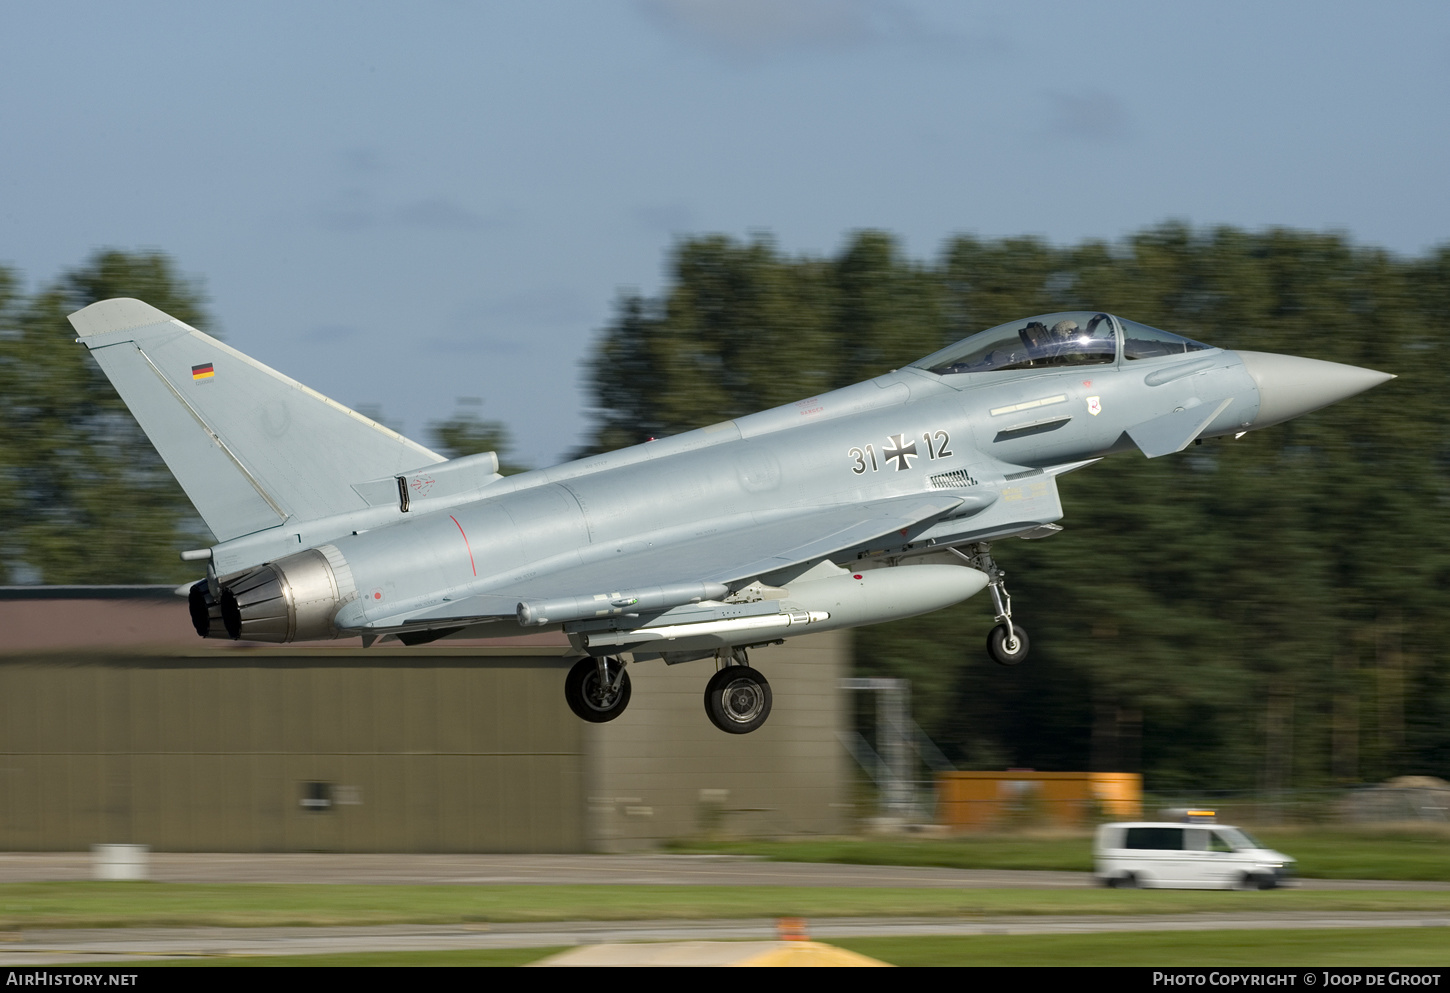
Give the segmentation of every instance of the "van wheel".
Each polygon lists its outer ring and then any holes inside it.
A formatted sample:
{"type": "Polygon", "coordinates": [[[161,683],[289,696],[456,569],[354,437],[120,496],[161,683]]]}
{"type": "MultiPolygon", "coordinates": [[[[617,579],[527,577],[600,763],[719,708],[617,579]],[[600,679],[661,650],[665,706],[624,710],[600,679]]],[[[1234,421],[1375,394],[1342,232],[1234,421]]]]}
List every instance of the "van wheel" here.
{"type": "Polygon", "coordinates": [[[1132,889],[1140,888],[1140,883],[1137,876],[1132,873],[1128,873],[1114,880],[1115,888],[1132,889]]]}
{"type": "Polygon", "coordinates": [[[1245,873],[1241,875],[1235,888],[1242,891],[1253,891],[1265,888],[1257,875],[1250,873],[1245,873]]]}

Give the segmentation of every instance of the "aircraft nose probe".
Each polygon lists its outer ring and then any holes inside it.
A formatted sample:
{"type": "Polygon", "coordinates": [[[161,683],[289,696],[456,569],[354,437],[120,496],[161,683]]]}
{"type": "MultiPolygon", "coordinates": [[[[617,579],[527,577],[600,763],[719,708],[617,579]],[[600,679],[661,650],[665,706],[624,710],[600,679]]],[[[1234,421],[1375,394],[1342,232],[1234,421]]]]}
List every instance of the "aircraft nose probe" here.
{"type": "Polygon", "coordinates": [[[1256,429],[1280,423],[1351,397],[1397,377],[1391,374],[1346,364],[1282,354],[1239,350],[1237,354],[1257,387],[1260,398],[1259,411],[1251,427],[1256,429]]]}

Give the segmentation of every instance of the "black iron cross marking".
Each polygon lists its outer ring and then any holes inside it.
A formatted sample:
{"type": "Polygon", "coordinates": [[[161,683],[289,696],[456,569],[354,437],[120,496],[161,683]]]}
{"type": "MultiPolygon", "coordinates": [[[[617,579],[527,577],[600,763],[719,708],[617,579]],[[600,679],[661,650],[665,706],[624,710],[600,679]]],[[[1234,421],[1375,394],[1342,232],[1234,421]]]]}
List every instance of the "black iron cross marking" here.
{"type": "Polygon", "coordinates": [[[883,456],[889,460],[896,460],[896,471],[902,471],[911,467],[910,459],[918,457],[915,441],[903,444],[904,436],[899,434],[889,437],[890,445],[883,449],[883,456]]]}

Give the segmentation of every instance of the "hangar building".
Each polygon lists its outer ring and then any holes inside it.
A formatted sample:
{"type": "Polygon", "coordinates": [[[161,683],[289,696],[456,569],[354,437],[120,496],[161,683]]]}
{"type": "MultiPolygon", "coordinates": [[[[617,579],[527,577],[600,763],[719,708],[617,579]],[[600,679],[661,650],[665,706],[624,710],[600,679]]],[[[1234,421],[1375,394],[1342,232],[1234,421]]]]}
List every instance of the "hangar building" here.
{"type": "Polygon", "coordinates": [[[709,832],[772,836],[840,833],[847,829],[849,757],[838,741],[848,719],[839,681],[849,670],[849,634],[832,631],[753,653],[752,660],[771,680],[775,705],[770,721],[753,735],[726,735],[709,724],[701,703],[711,661],[667,667],[657,661],[630,667],[634,692],[628,712],[610,725],[588,725],[569,713],[561,687],[572,660],[562,636],[540,635],[501,643],[448,641],[415,647],[342,641],[269,646],[199,640],[191,629],[186,603],[166,587],[0,587],[0,851],[76,851],[101,843],[147,844],[157,851],[526,852],[624,851],[709,832]]]}

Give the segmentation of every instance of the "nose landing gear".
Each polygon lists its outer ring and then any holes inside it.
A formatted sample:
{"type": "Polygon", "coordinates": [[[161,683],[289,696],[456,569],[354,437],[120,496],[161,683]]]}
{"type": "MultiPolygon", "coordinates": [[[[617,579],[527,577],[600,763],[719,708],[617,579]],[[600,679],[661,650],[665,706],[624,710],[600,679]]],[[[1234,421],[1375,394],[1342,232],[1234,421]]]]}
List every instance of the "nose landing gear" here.
{"type": "Polygon", "coordinates": [[[1024,630],[1010,626],[1010,617],[1006,623],[997,625],[989,633],[987,641],[987,650],[990,657],[997,663],[1004,666],[1015,666],[1027,657],[1030,642],[1024,630]]]}
{"type": "Polygon", "coordinates": [[[1029,640],[1025,631],[1012,624],[1011,599],[1005,588],[1005,574],[990,555],[990,543],[980,542],[967,547],[967,553],[953,549],[967,564],[988,575],[988,588],[992,597],[998,623],[990,632],[987,641],[987,652],[994,662],[1004,666],[1016,666],[1028,656],[1029,640]]]}

